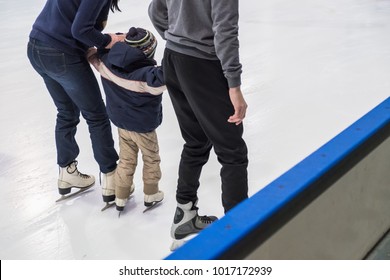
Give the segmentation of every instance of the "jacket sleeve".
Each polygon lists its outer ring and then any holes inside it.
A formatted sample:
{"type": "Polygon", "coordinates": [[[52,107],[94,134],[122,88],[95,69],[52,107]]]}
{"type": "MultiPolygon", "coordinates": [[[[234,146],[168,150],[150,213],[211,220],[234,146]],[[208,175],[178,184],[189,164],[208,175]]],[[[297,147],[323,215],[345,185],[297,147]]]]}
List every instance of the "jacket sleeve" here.
{"type": "Polygon", "coordinates": [[[214,42],[217,56],[221,62],[224,73],[228,81],[229,87],[235,87],[241,85],[241,78],[242,66],[239,59],[238,21],[239,17],[239,0],[226,0],[222,1],[218,0],[211,0],[211,14],[213,22],[214,42]]]}
{"type": "Polygon", "coordinates": [[[149,67],[145,73],[146,79],[145,79],[148,86],[153,87],[160,87],[165,86],[165,83],[162,68],[161,66],[151,67],[153,66],[149,67]]]}
{"type": "Polygon", "coordinates": [[[89,48],[86,54],[86,57],[89,63],[100,73],[101,69],[101,62],[98,55],[97,50],[96,48],[89,48]]]}
{"type": "Polygon", "coordinates": [[[95,28],[97,20],[102,12],[107,13],[106,18],[107,20],[109,9],[108,9],[107,1],[83,0],[80,4],[78,11],[73,22],[71,31],[73,36],[78,40],[90,47],[104,48],[111,41],[111,37],[107,34],[104,34],[100,31],[95,28]],[[102,10],[107,8],[107,12],[102,10]]]}
{"type": "Polygon", "coordinates": [[[168,28],[168,13],[167,9],[166,0],[153,0],[150,4],[149,6],[148,13],[151,21],[156,30],[160,35],[164,40],[165,38],[165,32],[168,28]]]}

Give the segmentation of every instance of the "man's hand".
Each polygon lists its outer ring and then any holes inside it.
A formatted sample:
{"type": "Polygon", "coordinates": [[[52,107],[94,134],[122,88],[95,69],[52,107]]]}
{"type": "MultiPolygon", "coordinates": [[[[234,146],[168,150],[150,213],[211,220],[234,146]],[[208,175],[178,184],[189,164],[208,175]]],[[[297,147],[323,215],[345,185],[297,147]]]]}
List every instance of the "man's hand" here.
{"type": "Polygon", "coordinates": [[[229,117],[228,122],[233,123],[237,125],[241,124],[244,118],[245,118],[247,107],[248,107],[246,102],[241,91],[240,87],[236,87],[234,88],[230,88],[229,91],[229,95],[235,111],[233,115],[229,117]]]}

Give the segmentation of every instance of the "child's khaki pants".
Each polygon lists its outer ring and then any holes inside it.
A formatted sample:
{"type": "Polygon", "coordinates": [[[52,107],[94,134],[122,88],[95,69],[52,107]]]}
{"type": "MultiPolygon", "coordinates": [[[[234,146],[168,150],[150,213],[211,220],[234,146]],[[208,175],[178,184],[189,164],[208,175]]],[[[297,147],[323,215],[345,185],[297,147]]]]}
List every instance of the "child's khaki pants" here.
{"type": "Polygon", "coordinates": [[[125,199],[130,195],[130,189],[133,182],[134,174],[136,169],[138,156],[138,151],[141,150],[143,163],[143,172],[144,194],[149,195],[157,193],[159,189],[158,184],[161,177],[159,149],[157,135],[155,131],[147,133],[139,133],[118,128],[119,138],[119,145],[120,149],[119,158],[119,162],[115,174],[116,198],[125,199]]]}

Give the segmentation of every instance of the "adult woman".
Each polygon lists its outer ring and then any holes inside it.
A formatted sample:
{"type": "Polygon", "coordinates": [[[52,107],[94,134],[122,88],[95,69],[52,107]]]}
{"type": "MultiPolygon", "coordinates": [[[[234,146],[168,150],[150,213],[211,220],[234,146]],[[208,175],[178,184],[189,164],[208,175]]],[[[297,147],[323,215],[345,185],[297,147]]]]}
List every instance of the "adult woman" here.
{"type": "Polygon", "coordinates": [[[58,111],[55,130],[55,136],[57,152],[57,162],[60,168],[58,183],[59,193],[63,195],[69,194],[72,187],[83,189],[87,188],[94,184],[95,180],[94,176],[82,174],[78,171],[76,159],[79,153],[79,148],[75,139],[76,129],[79,122],[80,111],[88,125],[94,156],[103,174],[102,184],[104,201],[111,201],[115,200],[113,181],[113,175],[118,157],[112,136],[111,128],[97,80],[86,58],[86,54],[89,48],[93,47],[102,48],[109,48],[117,42],[124,40],[124,35],[108,34],[103,34],[102,31],[106,24],[109,12],[120,11],[118,4],[119,0],[81,0],[77,1],[61,0],[47,0],[46,4],[33,25],[28,46],[28,57],[33,67],[43,79],[58,111]]]}

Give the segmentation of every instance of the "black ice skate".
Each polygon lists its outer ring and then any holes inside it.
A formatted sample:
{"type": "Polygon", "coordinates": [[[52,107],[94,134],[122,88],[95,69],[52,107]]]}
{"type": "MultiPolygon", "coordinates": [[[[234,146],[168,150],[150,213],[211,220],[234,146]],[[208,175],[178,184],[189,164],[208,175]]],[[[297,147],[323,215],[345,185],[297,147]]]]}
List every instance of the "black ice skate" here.
{"type": "Polygon", "coordinates": [[[217,217],[213,216],[198,216],[198,208],[196,207],[196,203],[189,202],[186,204],[182,204],[178,203],[175,214],[173,223],[171,229],[171,237],[173,238],[173,242],[170,248],[171,251],[173,251],[184,244],[187,241],[192,238],[198,233],[205,228],[218,219],[217,217]]]}

